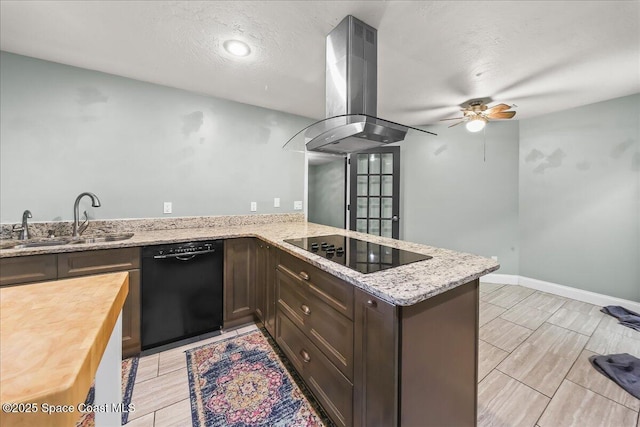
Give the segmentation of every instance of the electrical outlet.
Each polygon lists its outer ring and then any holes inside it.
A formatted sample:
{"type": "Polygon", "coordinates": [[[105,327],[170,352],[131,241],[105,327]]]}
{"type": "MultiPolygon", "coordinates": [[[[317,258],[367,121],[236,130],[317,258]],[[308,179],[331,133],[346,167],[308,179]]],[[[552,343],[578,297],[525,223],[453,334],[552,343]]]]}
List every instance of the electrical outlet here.
{"type": "Polygon", "coordinates": [[[172,202],[164,202],[164,208],[163,213],[166,214],[171,214],[172,212],[172,202]]]}
{"type": "Polygon", "coordinates": [[[491,256],[492,259],[496,261],[498,261],[498,256],[491,256]]]}
{"type": "Polygon", "coordinates": [[[280,198],[274,198],[274,207],[278,208],[279,206],[280,208],[280,198]]]}
{"type": "Polygon", "coordinates": [[[257,202],[251,202],[250,205],[250,211],[252,212],[256,212],[257,210],[257,202]]]}
{"type": "Polygon", "coordinates": [[[301,201],[294,201],[294,210],[302,210],[303,206],[303,202],[301,201]]]}

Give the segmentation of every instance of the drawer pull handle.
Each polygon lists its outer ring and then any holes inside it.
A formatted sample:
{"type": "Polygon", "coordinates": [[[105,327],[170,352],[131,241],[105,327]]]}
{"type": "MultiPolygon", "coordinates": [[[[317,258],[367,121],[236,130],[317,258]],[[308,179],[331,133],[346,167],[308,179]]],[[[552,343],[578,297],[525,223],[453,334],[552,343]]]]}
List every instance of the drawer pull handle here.
{"type": "Polygon", "coordinates": [[[311,361],[311,358],[309,354],[306,350],[302,349],[300,352],[300,356],[302,357],[303,361],[303,362],[308,363],[311,361]]]}
{"type": "Polygon", "coordinates": [[[367,305],[368,305],[375,308],[376,306],[377,308],[377,302],[374,300],[369,300],[367,301],[367,305]]]}
{"type": "Polygon", "coordinates": [[[299,277],[304,280],[308,280],[307,281],[311,278],[310,277],[307,272],[302,271],[299,273],[299,277]]]}
{"type": "Polygon", "coordinates": [[[311,314],[311,310],[307,305],[303,304],[302,303],[301,307],[300,307],[303,313],[308,316],[311,314]]]}

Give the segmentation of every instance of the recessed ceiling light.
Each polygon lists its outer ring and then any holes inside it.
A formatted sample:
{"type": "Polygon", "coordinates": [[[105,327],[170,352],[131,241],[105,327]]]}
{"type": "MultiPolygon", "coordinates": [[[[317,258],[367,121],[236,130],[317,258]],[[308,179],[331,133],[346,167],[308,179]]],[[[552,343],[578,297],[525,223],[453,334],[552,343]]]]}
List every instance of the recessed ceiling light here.
{"type": "Polygon", "coordinates": [[[231,54],[235,56],[242,57],[249,55],[251,51],[249,45],[239,40],[228,40],[223,43],[224,49],[231,54]]]}

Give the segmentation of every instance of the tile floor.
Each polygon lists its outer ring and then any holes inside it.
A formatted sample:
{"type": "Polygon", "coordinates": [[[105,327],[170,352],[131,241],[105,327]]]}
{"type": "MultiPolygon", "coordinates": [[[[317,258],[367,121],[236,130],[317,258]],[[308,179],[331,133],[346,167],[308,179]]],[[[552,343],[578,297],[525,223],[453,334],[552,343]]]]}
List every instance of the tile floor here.
{"type": "MultiPolygon", "coordinates": [[[[480,288],[480,322],[478,408],[478,426],[547,427],[640,427],[640,401],[594,370],[588,361],[589,355],[627,352],[640,358],[640,333],[617,324],[614,318],[602,314],[596,306],[518,286],[481,283],[480,288]]],[[[252,325],[226,332],[220,336],[146,357],[140,359],[132,399],[137,411],[130,413],[128,427],[191,426],[191,418],[185,349],[234,336],[257,328],[252,325]]]]}

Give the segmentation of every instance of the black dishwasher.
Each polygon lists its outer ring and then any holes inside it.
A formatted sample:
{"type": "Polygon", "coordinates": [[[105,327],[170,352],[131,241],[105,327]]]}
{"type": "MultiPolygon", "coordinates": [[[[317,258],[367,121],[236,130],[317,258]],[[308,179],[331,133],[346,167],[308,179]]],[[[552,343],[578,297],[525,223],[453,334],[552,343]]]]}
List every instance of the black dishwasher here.
{"type": "Polygon", "coordinates": [[[223,312],[223,240],[152,246],[142,248],[141,319],[141,329],[142,349],[146,350],[181,340],[221,329],[223,312]]]}

